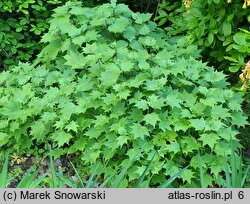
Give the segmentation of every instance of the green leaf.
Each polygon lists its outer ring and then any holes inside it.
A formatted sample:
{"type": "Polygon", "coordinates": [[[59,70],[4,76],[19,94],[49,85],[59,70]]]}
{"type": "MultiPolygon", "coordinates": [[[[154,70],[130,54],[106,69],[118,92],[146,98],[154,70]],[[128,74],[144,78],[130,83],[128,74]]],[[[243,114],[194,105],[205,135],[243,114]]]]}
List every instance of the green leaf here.
{"type": "Polygon", "coordinates": [[[194,174],[195,173],[190,170],[190,169],[186,169],[181,173],[180,178],[184,180],[182,181],[186,181],[187,183],[191,184],[192,177],[193,178],[195,178],[194,174]]]}
{"type": "Polygon", "coordinates": [[[211,44],[214,42],[214,34],[210,32],[209,31],[208,38],[208,43],[211,44]]]}
{"type": "Polygon", "coordinates": [[[248,124],[247,119],[247,117],[243,115],[242,114],[241,112],[237,111],[237,112],[235,111],[231,114],[232,118],[232,125],[236,125],[239,129],[239,127],[243,127],[248,124]]]}
{"type": "Polygon", "coordinates": [[[92,89],[93,87],[93,81],[91,81],[91,79],[86,76],[88,75],[84,75],[80,78],[78,78],[78,86],[76,87],[76,91],[81,92],[88,91],[92,89]]]}
{"type": "Polygon", "coordinates": [[[215,4],[216,2],[216,4],[220,3],[221,0],[213,0],[215,4]]]}
{"type": "Polygon", "coordinates": [[[82,112],[82,108],[81,110],[80,106],[78,106],[71,102],[63,101],[65,102],[60,103],[58,107],[60,108],[60,112],[63,120],[67,120],[65,121],[69,120],[73,113],[74,114],[80,113],[82,112]]]}
{"type": "Polygon", "coordinates": [[[9,123],[9,121],[5,120],[1,120],[0,123],[0,129],[3,129],[7,127],[9,123]]]}
{"type": "Polygon", "coordinates": [[[206,134],[207,133],[203,134],[202,134],[199,139],[200,140],[204,143],[202,144],[205,145],[207,144],[212,150],[214,147],[214,146],[220,139],[218,135],[214,133],[210,133],[206,134]]]}
{"type": "Polygon", "coordinates": [[[172,153],[177,154],[180,150],[180,146],[178,142],[174,141],[175,142],[170,142],[170,144],[167,144],[165,148],[167,150],[170,152],[174,152],[172,153]]]}
{"type": "Polygon", "coordinates": [[[147,14],[143,14],[138,12],[137,13],[133,13],[132,16],[136,23],[140,24],[144,24],[142,23],[149,21],[147,20],[151,20],[150,19],[152,15],[153,14],[145,13],[147,14]]]}
{"type": "Polygon", "coordinates": [[[121,147],[122,145],[127,143],[128,139],[128,137],[126,136],[121,135],[119,136],[118,136],[116,140],[117,140],[117,144],[121,147]]]}
{"type": "Polygon", "coordinates": [[[203,130],[207,128],[207,126],[208,128],[207,123],[204,119],[205,118],[200,118],[202,119],[190,119],[189,121],[191,122],[191,126],[195,128],[197,130],[203,130]]]}
{"type": "Polygon", "coordinates": [[[101,73],[101,75],[100,79],[103,85],[106,86],[111,86],[115,84],[118,79],[120,75],[121,71],[117,66],[113,64],[108,64],[110,65],[106,65],[106,69],[105,71],[101,73]]]}
{"type": "Polygon", "coordinates": [[[89,137],[90,139],[94,138],[98,138],[103,131],[102,128],[89,128],[88,131],[86,131],[85,135],[89,137]]]}
{"type": "Polygon", "coordinates": [[[224,34],[224,36],[228,36],[231,35],[232,30],[232,26],[230,22],[226,21],[224,21],[222,25],[222,29],[224,34]]]}
{"type": "Polygon", "coordinates": [[[184,137],[181,141],[182,149],[184,154],[187,154],[194,151],[194,150],[198,150],[200,147],[200,146],[197,142],[197,140],[193,137],[191,136],[187,137],[188,136],[184,137]]]}
{"type": "Polygon", "coordinates": [[[42,168],[43,167],[41,167],[37,169],[36,170],[35,165],[33,166],[29,169],[28,170],[22,178],[20,182],[18,183],[17,188],[31,188],[29,187],[33,184],[31,183],[35,181],[32,181],[37,177],[42,168]]]}
{"type": "Polygon", "coordinates": [[[139,29],[139,34],[144,35],[146,35],[150,33],[150,31],[149,27],[145,24],[139,29]]]}
{"type": "Polygon", "coordinates": [[[78,37],[74,37],[72,40],[72,42],[76,44],[77,45],[81,46],[85,41],[86,43],[86,37],[84,36],[76,36],[78,37]]]}
{"type": "Polygon", "coordinates": [[[85,38],[87,42],[93,41],[97,40],[98,34],[99,33],[95,30],[88,30],[85,35],[85,38]]]}
{"type": "Polygon", "coordinates": [[[45,175],[40,176],[34,181],[30,184],[29,188],[39,188],[39,186],[44,180],[47,176],[47,174],[43,174],[45,175]]]}
{"type": "Polygon", "coordinates": [[[127,72],[132,70],[134,66],[134,63],[133,63],[129,61],[121,61],[120,66],[120,67],[123,72],[127,72]]]}
{"type": "Polygon", "coordinates": [[[159,98],[159,97],[153,94],[154,95],[150,95],[148,98],[148,105],[153,108],[156,109],[162,110],[161,109],[164,105],[164,101],[166,101],[162,98],[159,98]]]}
{"type": "Polygon", "coordinates": [[[246,40],[246,36],[245,35],[240,33],[236,33],[233,37],[234,42],[240,45],[248,46],[247,45],[246,40]]]}
{"type": "Polygon", "coordinates": [[[241,111],[241,106],[242,100],[239,96],[238,98],[236,95],[230,100],[229,99],[228,106],[231,110],[237,111],[241,111]]]}
{"type": "Polygon", "coordinates": [[[95,116],[96,120],[94,122],[94,127],[102,126],[107,123],[109,122],[109,118],[107,116],[101,115],[95,116]]]}
{"type": "Polygon", "coordinates": [[[218,105],[220,106],[214,106],[211,111],[211,116],[216,119],[216,118],[220,118],[224,119],[228,117],[230,117],[229,110],[227,108],[223,108],[222,105],[218,105]]]}
{"type": "Polygon", "coordinates": [[[41,121],[43,121],[45,123],[51,122],[55,120],[57,118],[57,114],[54,112],[44,112],[42,116],[41,117],[41,121]]]}
{"type": "Polygon", "coordinates": [[[68,150],[69,155],[71,153],[73,153],[77,151],[82,151],[84,150],[86,145],[86,141],[84,137],[82,137],[80,138],[75,140],[74,144],[70,146],[70,147],[68,150]]]}
{"type": "Polygon", "coordinates": [[[65,60],[66,58],[66,63],[64,64],[68,65],[74,69],[83,69],[87,62],[86,58],[80,53],[78,53],[74,51],[69,51],[67,55],[64,56],[65,60]]]}
{"type": "Polygon", "coordinates": [[[51,138],[58,143],[59,148],[60,147],[67,143],[69,143],[70,139],[74,137],[73,136],[61,130],[59,130],[52,134],[51,138]]]}
{"type": "Polygon", "coordinates": [[[218,135],[226,140],[230,141],[231,139],[235,139],[235,137],[238,133],[239,132],[231,129],[233,128],[229,127],[226,127],[219,129],[217,133],[218,135]]]}
{"type": "Polygon", "coordinates": [[[232,57],[226,56],[224,56],[224,58],[232,62],[239,63],[238,60],[232,57]]]}
{"type": "Polygon", "coordinates": [[[165,134],[166,138],[168,141],[172,141],[176,139],[178,135],[176,132],[169,130],[165,130],[165,134]]]}
{"type": "Polygon", "coordinates": [[[115,7],[117,3],[117,0],[112,0],[110,1],[112,6],[115,7]]]}
{"type": "Polygon", "coordinates": [[[180,108],[180,103],[183,102],[179,99],[178,99],[176,95],[170,94],[168,96],[167,94],[166,101],[167,105],[170,105],[173,109],[175,107],[180,108]]]}
{"type": "Polygon", "coordinates": [[[143,110],[144,110],[148,109],[148,105],[146,100],[140,99],[142,100],[137,101],[135,105],[137,107],[143,110]]]}
{"type": "Polygon", "coordinates": [[[68,131],[68,132],[72,130],[72,131],[77,132],[77,130],[79,126],[77,123],[78,122],[72,121],[67,125],[65,127],[68,131]]]}
{"type": "Polygon", "coordinates": [[[139,138],[144,139],[145,136],[149,136],[149,134],[148,129],[140,124],[136,123],[132,125],[131,130],[131,134],[133,135],[134,139],[135,139],[139,138]]]}
{"type": "Polygon", "coordinates": [[[45,137],[46,127],[43,122],[39,121],[37,121],[31,126],[31,130],[30,134],[34,136],[34,140],[35,139],[38,141],[43,141],[43,140],[45,137]]]}
{"type": "Polygon", "coordinates": [[[130,22],[129,21],[128,19],[122,16],[120,17],[116,20],[115,21],[113,24],[108,27],[108,30],[111,32],[117,33],[121,33],[125,31],[127,26],[128,26],[130,22]]]}
{"type": "Polygon", "coordinates": [[[155,127],[155,125],[156,125],[159,120],[160,122],[159,116],[158,118],[158,114],[154,113],[149,113],[151,114],[148,114],[144,116],[144,122],[145,120],[146,124],[149,124],[155,127]]]}
{"type": "Polygon", "coordinates": [[[155,156],[157,152],[155,152],[152,157],[150,161],[147,165],[145,169],[141,175],[140,173],[140,176],[137,181],[133,187],[134,188],[136,188],[140,186],[143,181],[145,177],[147,172],[148,172],[149,167],[153,161],[155,156]]]}
{"type": "Polygon", "coordinates": [[[0,147],[1,147],[8,143],[9,141],[9,139],[8,134],[1,132],[0,133],[0,147]]]}

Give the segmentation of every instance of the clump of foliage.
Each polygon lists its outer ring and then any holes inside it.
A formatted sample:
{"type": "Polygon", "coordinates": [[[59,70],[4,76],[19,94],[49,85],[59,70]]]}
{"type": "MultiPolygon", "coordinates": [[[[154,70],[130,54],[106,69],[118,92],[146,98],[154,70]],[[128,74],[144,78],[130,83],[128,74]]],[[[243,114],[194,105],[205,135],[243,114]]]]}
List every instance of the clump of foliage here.
{"type": "Polygon", "coordinates": [[[166,33],[150,20],[151,15],[132,12],[126,5],[113,2],[92,8],[82,7],[80,2],[69,3],[56,9],[50,22],[49,32],[42,37],[42,41],[46,45],[33,64],[21,63],[11,70],[0,73],[0,149],[7,151],[23,151],[50,143],[59,155],[76,153],[86,165],[93,166],[97,160],[108,163],[105,173],[105,179],[122,169],[127,168],[133,160],[133,166],[127,170],[127,175],[119,185],[125,187],[140,176],[156,151],[158,152],[147,172],[151,187],[163,183],[166,179],[174,175],[182,169],[184,170],[175,186],[199,186],[199,151],[202,155],[205,186],[214,184],[223,185],[224,181],[220,174],[223,170],[223,157],[231,153],[230,146],[231,138],[239,146],[236,129],[246,124],[246,117],[242,115],[240,95],[227,88],[226,76],[221,72],[216,71],[200,61],[195,59],[200,56],[195,46],[183,47],[184,38],[178,41],[174,39],[168,39],[166,33]],[[189,169],[183,168],[190,164],[189,169]]]}

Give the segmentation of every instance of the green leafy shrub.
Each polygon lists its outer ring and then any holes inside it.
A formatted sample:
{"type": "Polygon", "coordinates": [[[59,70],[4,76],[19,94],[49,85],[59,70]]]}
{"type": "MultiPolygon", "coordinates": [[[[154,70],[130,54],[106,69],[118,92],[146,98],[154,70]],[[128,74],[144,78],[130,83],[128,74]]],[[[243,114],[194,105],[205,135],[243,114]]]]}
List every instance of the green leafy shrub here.
{"type": "MultiPolygon", "coordinates": [[[[190,44],[197,44],[202,51],[203,58],[211,64],[218,68],[227,72],[236,72],[241,68],[243,68],[248,59],[250,42],[249,31],[249,15],[250,7],[243,8],[243,0],[232,0],[230,4],[225,0],[210,0],[206,1],[200,0],[186,0],[184,5],[181,1],[170,3],[163,0],[159,7],[158,16],[156,19],[161,26],[166,22],[171,22],[171,27],[166,28],[172,35],[186,35],[190,37],[190,44]],[[172,8],[173,9],[169,14],[167,11],[172,8]]],[[[238,83],[238,78],[234,78],[234,83],[238,83]]]]}
{"type": "Polygon", "coordinates": [[[36,0],[25,0],[27,1],[17,0],[13,1],[9,0],[0,1],[0,15],[1,13],[0,22],[0,69],[7,68],[7,67],[17,63],[19,61],[25,61],[30,60],[35,57],[35,56],[41,48],[41,44],[38,43],[42,34],[46,32],[48,28],[48,24],[47,20],[50,16],[52,12],[52,9],[56,8],[56,6],[61,5],[61,1],[57,0],[48,1],[42,0],[34,1],[36,0]]]}
{"type": "Polygon", "coordinates": [[[149,21],[151,14],[133,13],[125,4],[117,4],[113,3],[91,8],[82,7],[80,2],[70,3],[56,9],[50,22],[49,32],[42,37],[42,42],[47,44],[33,64],[21,63],[13,69],[0,74],[0,150],[15,150],[19,152],[42,146],[46,143],[52,144],[53,149],[57,148],[57,155],[68,154],[77,154],[87,166],[93,166],[97,160],[104,162],[109,162],[105,174],[106,179],[121,169],[125,168],[136,158],[133,167],[129,168],[127,177],[120,183],[120,187],[128,186],[141,175],[157,149],[158,154],[152,162],[146,176],[151,178],[150,185],[154,186],[162,183],[168,178],[175,175],[178,171],[190,164],[190,168],[184,170],[173,186],[199,186],[199,163],[198,150],[202,153],[203,168],[206,185],[211,185],[215,182],[222,185],[224,180],[219,174],[224,168],[223,162],[224,156],[231,153],[229,140],[234,139],[239,147],[236,128],[244,126],[246,122],[241,110],[241,99],[239,95],[228,89],[225,75],[197,60],[199,53],[194,46],[183,47],[184,38],[178,41],[167,38],[166,33],[153,22],[149,21]]]}

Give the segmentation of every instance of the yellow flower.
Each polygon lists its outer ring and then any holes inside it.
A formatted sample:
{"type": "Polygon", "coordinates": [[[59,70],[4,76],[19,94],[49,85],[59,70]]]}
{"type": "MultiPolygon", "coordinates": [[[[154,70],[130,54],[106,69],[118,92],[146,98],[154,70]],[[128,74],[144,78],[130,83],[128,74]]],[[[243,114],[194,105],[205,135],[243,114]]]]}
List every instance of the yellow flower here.
{"type": "Polygon", "coordinates": [[[244,3],[242,8],[246,9],[247,7],[247,0],[244,0],[244,3]]]}
{"type": "Polygon", "coordinates": [[[190,8],[191,4],[192,4],[192,0],[185,0],[184,4],[186,8],[190,8]]]}
{"type": "Polygon", "coordinates": [[[19,154],[18,156],[15,152],[13,155],[11,155],[12,160],[10,161],[13,163],[19,164],[23,163],[28,159],[24,157],[23,158],[19,157],[19,154]]]}
{"type": "Polygon", "coordinates": [[[242,72],[239,76],[241,80],[243,83],[242,88],[241,86],[241,90],[246,89],[244,88],[249,88],[248,84],[246,83],[250,82],[250,59],[246,64],[245,69],[244,67],[244,71],[243,69],[242,72]]]}
{"type": "Polygon", "coordinates": [[[193,0],[185,0],[184,4],[187,9],[186,13],[187,12],[189,15],[191,13],[189,9],[191,7],[192,1],[193,0]]]}

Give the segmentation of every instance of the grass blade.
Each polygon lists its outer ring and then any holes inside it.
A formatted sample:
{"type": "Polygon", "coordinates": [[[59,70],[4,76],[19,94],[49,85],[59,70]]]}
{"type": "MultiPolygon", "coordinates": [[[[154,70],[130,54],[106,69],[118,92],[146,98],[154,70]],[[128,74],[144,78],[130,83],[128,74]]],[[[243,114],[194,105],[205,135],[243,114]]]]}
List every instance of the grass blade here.
{"type": "Polygon", "coordinates": [[[169,186],[175,179],[181,175],[183,171],[187,169],[189,166],[190,165],[187,166],[183,169],[182,169],[179,171],[173,176],[166,181],[157,188],[165,188],[169,186]]]}
{"type": "Polygon", "coordinates": [[[0,175],[0,188],[6,188],[7,186],[7,180],[8,168],[8,164],[9,156],[7,155],[4,163],[2,171],[0,175]]]}
{"type": "MultiPolygon", "coordinates": [[[[240,156],[238,162],[239,162],[237,166],[238,166],[238,170],[239,172],[235,175],[237,176],[236,181],[237,182],[236,186],[237,188],[241,188],[241,183],[243,174],[242,169],[242,164],[243,160],[242,162],[242,156],[240,156]]],[[[237,160],[236,161],[237,163],[237,160]]]]}
{"type": "Polygon", "coordinates": [[[149,167],[153,161],[154,158],[157,152],[155,150],[155,152],[150,161],[147,165],[143,173],[136,182],[134,186],[132,187],[137,188],[138,188],[144,179],[149,168],[149,167]]]}
{"type": "Polygon", "coordinates": [[[102,171],[98,171],[100,172],[97,174],[95,181],[94,179],[94,183],[97,183],[98,181],[98,180],[103,172],[105,172],[105,169],[108,163],[109,162],[106,162],[103,167],[102,171]]]}
{"type": "Polygon", "coordinates": [[[226,179],[226,186],[224,187],[229,188],[231,188],[231,178],[229,170],[229,167],[227,161],[227,157],[228,156],[224,155],[224,164],[226,179]]]}
{"type": "Polygon", "coordinates": [[[36,180],[30,184],[29,188],[38,188],[40,184],[44,179],[47,175],[46,173],[45,175],[41,176],[36,180]]]}
{"type": "Polygon", "coordinates": [[[78,187],[76,183],[75,181],[74,183],[74,181],[63,176],[58,174],[59,179],[61,179],[64,183],[70,187],[75,188],[77,188],[78,187]]]}
{"type": "Polygon", "coordinates": [[[42,167],[39,168],[35,170],[35,165],[33,166],[26,172],[24,176],[21,180],[17,186],[17,188],[29,188],[32,182],[39,173],[42,168],[42,167]],[[32,173],[30,172],[35,171],[32,173]]]}
{"type": "Polygon", "coordinates": [[[114,174],[112,175],[103,181],[101,185],[100,184],[99,188],[104,188],[108,186],[106,186],[107,184],[116,174],[114,174]]]}
{"type": "Polygon", "coordinates": [[[206,188],[204,176],[202,165],[201,156],[200,155],[200,151],[199,154],[199,168],[200,172],[199,170],[200,176],[200,178],[201,188],[206,188]]]}
{"type": "Polygon", "coordinates": [[[63,178],[63,174],[61,166],[59,166],[58,173],[58,178],[59,176],[58,183],[58,187],[60,188],[64,188],[63,181],[61,178],[63,178]]]}
{"type": "Polygon", "coordinates": [[[234,146],[232,140],[231,142],[231,154],[230,158],[231,166],[231,171],[232,183],[232,187],[234,187],[234,188],[238,186],[236,184],[237,180],[236,182],[237,172],[236,161],[235,157],[234,146]]]}
{"type": "Polygon", "coordinates": [[[51,188],[56,188],[57,186],[56,171],[55,170],[54,161],[52,156],[50,152],[49,156],[50,160],[50,166],[51,178],[52,184],[51,188]]]}
{"type": "Polygon", "coordinates": [[[244,176],[241,181],[241,185],[240,188],[243,188],[245,183],[246,178],[248,174],[250,167],[250,166],[248,166],[244,175],[244,176]]]}
{"type": "Polygon", "coordinates": [[[113,184],[111,184],[111,188],[119,188],[120,185],[122,181],[125,176],[126,173],[128,169],[134,162],[137,158],[140,153],[141,152],[137,153],[136,157],[135,155],[134,158],[127,164],[128,165],[124,167],[115,179],[113,183],[112,181],[113,184]]]}
{"type": "Polygon", "coordinates": [[[97,170],[99,167],[100,163],[98,162],[94,169],[94,171],[92,173],[85,186],[87,188],[93,187],[95,186],[91,186],[92,182],[97,170]]]}
{"type": "Polygon", "coordinates": [[[79,185],[80,188],[84,188],[84,185],[80,176],[78,172],[72,162],[70,162],[70,163],[76,174],[76,176],[80,183],[80,187],[79,185]]]}

